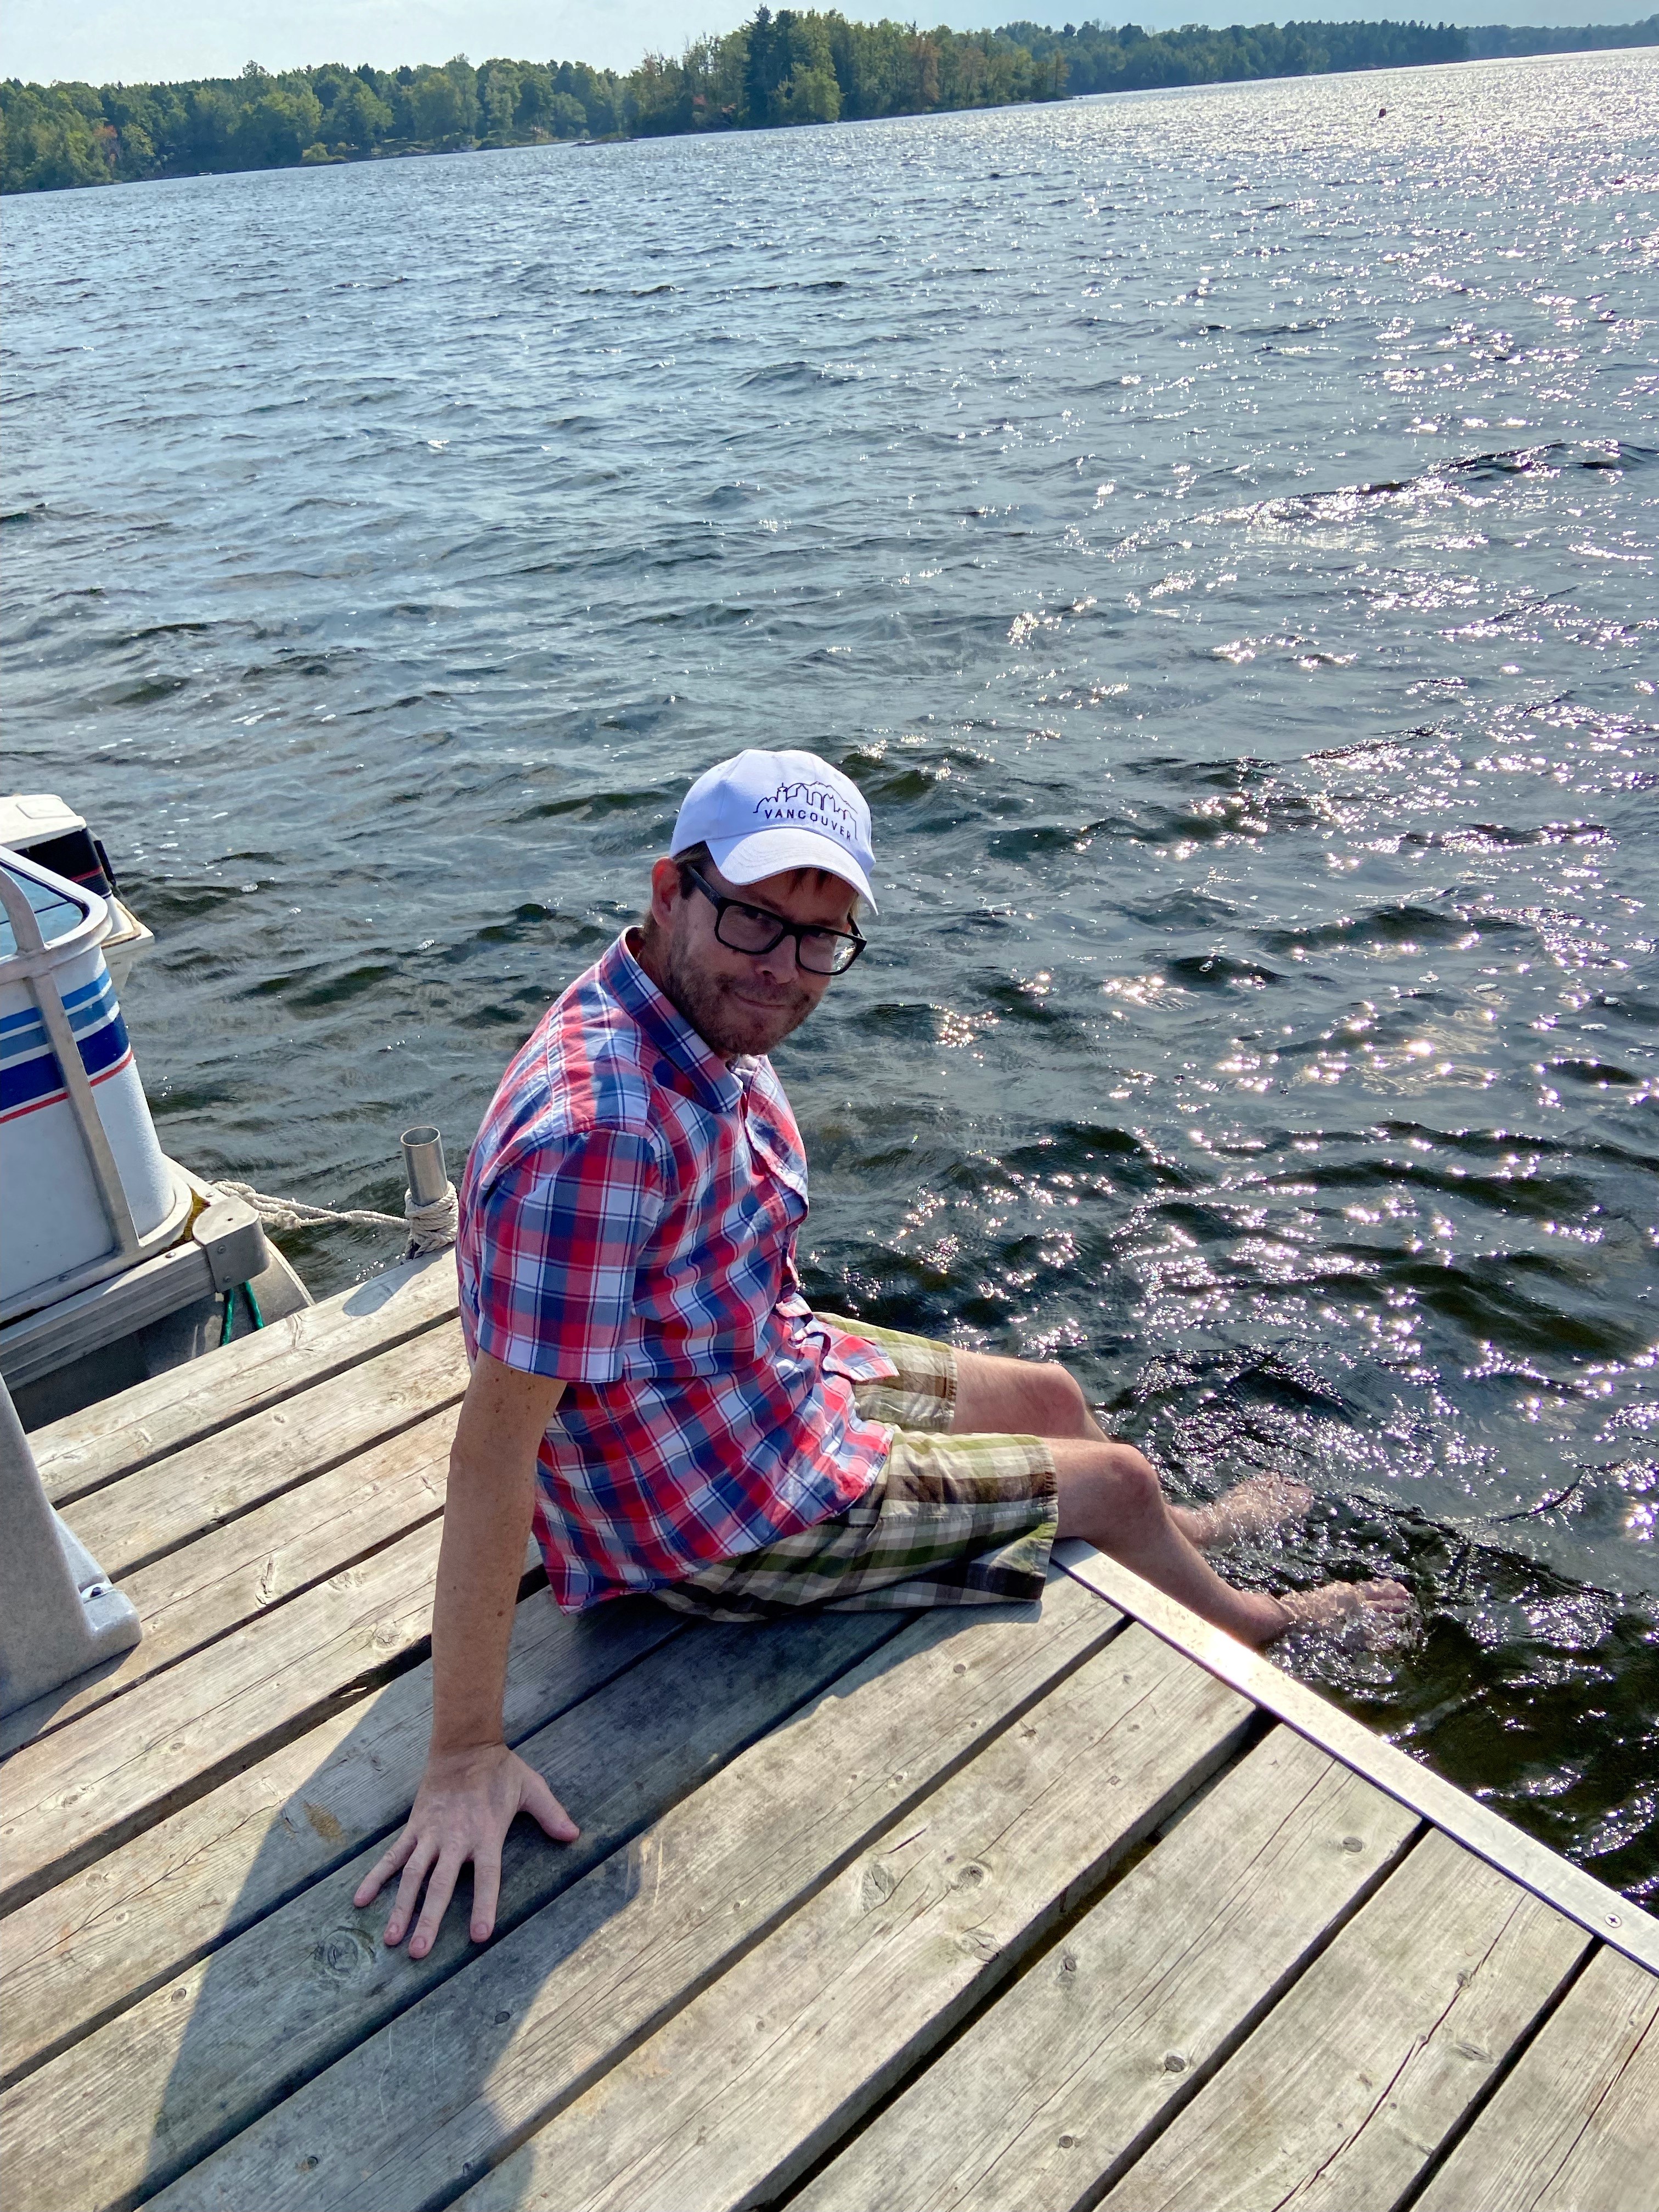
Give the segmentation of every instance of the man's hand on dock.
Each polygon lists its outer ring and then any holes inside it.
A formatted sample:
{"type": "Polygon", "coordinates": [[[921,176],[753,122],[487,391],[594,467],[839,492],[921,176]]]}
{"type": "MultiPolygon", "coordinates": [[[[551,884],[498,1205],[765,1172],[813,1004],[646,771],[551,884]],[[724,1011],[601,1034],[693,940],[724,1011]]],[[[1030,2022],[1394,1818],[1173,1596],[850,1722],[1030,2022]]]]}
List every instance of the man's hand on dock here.
{"type": "Polygon", "coordinates": [[[463,1866],[473,1864],[473,1894],[470,1933],[476,1942],[492,1935],[499,1893],[502,1846],[512,1820],[520,1810],[533,1816],[553,1841],[568,1844],[580,1833],[543,1777],[501,1742],[464,1750],[431,1753],[409,1820],[398,1838],[358,1887],[353,1903],[360,1908],[372,1903],[386,1883],[402,1870],[397,1896],[383,1936],[386,1945],[395,1946],[404,1938],[425,1884],[425,1902],[408,1942],[410,1956],[422,1959],[431,1948],[463,1866]]]}

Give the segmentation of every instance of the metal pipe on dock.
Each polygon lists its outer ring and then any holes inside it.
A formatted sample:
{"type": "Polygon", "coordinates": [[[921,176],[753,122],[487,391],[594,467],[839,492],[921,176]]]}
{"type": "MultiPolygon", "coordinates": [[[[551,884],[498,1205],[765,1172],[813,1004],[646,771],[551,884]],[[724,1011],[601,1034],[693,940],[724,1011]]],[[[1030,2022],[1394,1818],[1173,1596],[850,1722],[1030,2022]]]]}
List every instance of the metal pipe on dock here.
{"type": "Polygon", "coordinates": [[[442,1199],[449,1187],[441,1132],[434,1125],[416,1125],[402,1133],[400,1139],[404,1158],[409,1197],[416,1206],[429,1206],[442,1199]]]}

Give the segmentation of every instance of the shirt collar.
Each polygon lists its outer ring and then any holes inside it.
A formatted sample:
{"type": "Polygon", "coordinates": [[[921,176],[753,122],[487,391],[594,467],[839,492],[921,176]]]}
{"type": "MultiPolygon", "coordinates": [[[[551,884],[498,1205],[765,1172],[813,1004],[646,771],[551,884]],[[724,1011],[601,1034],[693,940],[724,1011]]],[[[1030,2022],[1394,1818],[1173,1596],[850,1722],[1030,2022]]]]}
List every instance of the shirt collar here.
{"type": "Polygon", "coordinates": [[[637,1023],[654,1062],[647,1068],[653,1081],[672,1083],[676,1073],[690,1078],[699,1100],[716,1112],[732,1112],[738,1108],[758,1062],[747,1055],[729,1065],[713,1051],[651,979],[627,945],[624,932],[602,957],[596,969],[601,984],[637,1023]]]}

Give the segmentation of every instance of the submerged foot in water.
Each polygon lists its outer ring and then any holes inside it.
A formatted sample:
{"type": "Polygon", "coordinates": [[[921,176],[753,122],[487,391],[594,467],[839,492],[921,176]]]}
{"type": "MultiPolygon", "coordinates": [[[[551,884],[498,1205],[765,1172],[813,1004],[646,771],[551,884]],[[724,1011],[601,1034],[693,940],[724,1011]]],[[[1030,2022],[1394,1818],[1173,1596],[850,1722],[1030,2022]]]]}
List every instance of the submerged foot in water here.
{"type": "Polygon", "coordinates": [[[1409,1592],[1403,1584],[1390,1579],[1377,1579],[1359,1583],[1330,1583],[1309,1590],[1277,1594],[1273,1601],[1285,1615],[1285,1631],[1310,1629],[1354,1638],[1372,1648],[1394,1641],[1411,1626],[1416,1612],[1409,1592]]]}
{"type": "Polygon", "coordinates": [[[1273,1529],[1288,1522],[1306,1517],[1314,1495],[1307,1485],[1274,1475],[1248,1477],[1207,1506],[1188,1510],[1186,1533],[1200,1549],[1215,1549],[1273,1529]]]}

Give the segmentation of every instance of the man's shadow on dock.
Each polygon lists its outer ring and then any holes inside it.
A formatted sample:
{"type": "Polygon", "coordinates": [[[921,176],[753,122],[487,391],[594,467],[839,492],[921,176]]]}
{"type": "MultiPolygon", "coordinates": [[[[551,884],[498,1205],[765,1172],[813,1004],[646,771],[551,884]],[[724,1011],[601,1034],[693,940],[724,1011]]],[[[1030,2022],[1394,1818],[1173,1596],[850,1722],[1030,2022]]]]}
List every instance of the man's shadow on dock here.
{"type": "MultiPolygon", "coordinates": [[[[561,1621],[544,1592],[520,1602],[508,1701],[510,1735],[583,1828],[577,1844],[559,1847],[522,1815],[508,1836],[495,1937],[482,1947],[469,1941],[470,1876],[464,1875],[433,1951],[420,1962],[381,1941],[397,1884],[361,1911],[351,1893],[400,1826],[420,1772],[429,1712],[429,1662],[367,1698],[356,1721],[265,1818],[262,1843],[222,1915],[218,1948],[173,1990],[197,1984],[158,2104],[143,2181],[126,2203],[149,2197],[224,2145],[221,2169],[187,2185],[189,2203],[341,2204],[375,2188],[374,2142],[385,2148],[388,2119],[431,2147],[449,2129],[457,2146],[441,2200],[481,2178],[505,2148],[489,2124],[489,2084],[531,2001],[641,1894],[668,1886],[673,1919],[703,1908],[674,1843],[652,1824],[783,1721],[884,1663],[882,1649],[918,1619],[913,1612],[822,1614],[756,1626],[690,1623],[645,1599],[607,1605],[593,1615],[561,1621]]],[[[584,2000],[557,2077],[580,2075],[583,2038],[597,2061],[609,2046],[602,1974],[580,1974],[584,2000]]],[[[930,1613],[929,1641],[994,1613],[1036,1618],[1036,1606],[930,1613]]]]}

